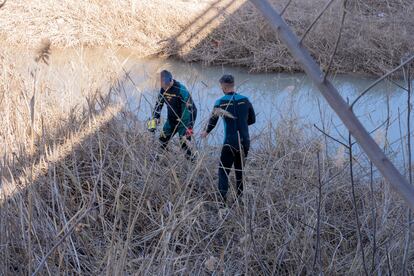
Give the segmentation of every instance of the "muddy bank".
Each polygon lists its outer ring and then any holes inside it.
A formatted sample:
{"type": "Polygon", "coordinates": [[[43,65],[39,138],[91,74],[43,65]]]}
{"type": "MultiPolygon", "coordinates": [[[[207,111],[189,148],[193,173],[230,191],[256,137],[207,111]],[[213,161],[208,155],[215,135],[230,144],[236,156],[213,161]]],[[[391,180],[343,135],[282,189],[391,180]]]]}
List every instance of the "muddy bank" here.
{"type": "MultiPolygon", "coordinates": [[[[37,45],[42,38],[46,37],[50,39],[55,47],[65,48],[82,45],[89,47],[118,47],[131,49],[139,56],[171,56],[187,61],[194,61],[210,64],[221,64],[242,66],[257,72],[282,71],[299,71],[299,66],[292,59],[285,48],[247,0],[187,0],[166,2],[158,0],[150,1],[103,1],[92,0],[75,2],[71,1],[56,2],[52,0],[42,1],[9,1],[0,11],[0,37],[10,46],[31,47],[37,45]]],[[[414,20],[412,16],[414,9],[412,1],[405,0],[382,1],[362,0],[348,3],[343,36],[339,46],[338,53],[333,63],[333,69],[338,73],[350,73],[381,74],[398,64],[403,57],[412,52],[414,45],[414,20]]],[[[342,12],[342,4],[334,2],[304,41],[304,43],[324,69],[327,66],[337,38],[342,12]]],[[[298,0],[291,3],[284,16],[289,25],[301,36],[325,4],[325,1],[317,0],[312,1],[298,0]]],[[[285,5],[285,1],[272,1],[279,10],[285,5]]]]}

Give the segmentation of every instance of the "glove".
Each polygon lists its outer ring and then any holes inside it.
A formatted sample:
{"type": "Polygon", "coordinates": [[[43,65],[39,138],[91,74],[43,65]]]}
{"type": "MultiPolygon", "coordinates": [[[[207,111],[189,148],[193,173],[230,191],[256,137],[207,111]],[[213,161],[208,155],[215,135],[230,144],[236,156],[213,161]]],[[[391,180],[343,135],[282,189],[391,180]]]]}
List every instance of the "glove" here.
{"type": "Polygon", "coordinates": [[[151,132],[155,132],[156,128],[157,128],[158,122],[156,119],[151,119],[153,120],[149,120],[147,124],[148,130],[151,132]]]}
{"type": "Polygon", "coordinates": [[[193,129],[191,128],[187,128],[185,135],[186,138],[189,138],[193,136],[194,134],[193,129]]]}

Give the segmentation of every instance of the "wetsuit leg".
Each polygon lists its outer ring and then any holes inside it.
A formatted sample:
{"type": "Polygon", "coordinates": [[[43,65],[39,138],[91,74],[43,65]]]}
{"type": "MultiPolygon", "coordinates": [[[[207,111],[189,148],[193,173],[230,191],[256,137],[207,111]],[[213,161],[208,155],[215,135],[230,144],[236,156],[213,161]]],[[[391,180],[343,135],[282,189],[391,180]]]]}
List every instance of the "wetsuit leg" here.
{"type": "Polygon", "coordinates": [[[186,137],[185,134],[187,131],[187,127],[189,123],[188,121],[184,121],[184,122],[179,124],[177,130],[179,136],[180,134],[180,140],[181,148],[185,151],[187,160],[188,159],[191,159],[193,153],[192,153],[190,148],[189,145],[191,141],[191,135],[190,137],[186,137]]]}
{"type": "Polygon", "coordinates": [[[171,138],[174,136],[175,132],[174,128],[172,127],[168,121],[164,124],[164,125],[159,139],[161,144],[161,149],[164,150],[166,149],[171,138]]]}
{"type": "Polygon", "coordinates": [[[187,137],[183,136],[181,138],[181,148],[185,151],[187,159],[191,159],[192,155],[192,152],[189,146],[187,146],[189,145],[187,144],[191,142],[191,137],[187,137]]]}
{"type": "Polygon", "coordinates": [[[242,196],[243,192],[243,172],[245,164],[245,157],[247,157],[248,152],[248,148],[244,147],[242,147],[242,151],[237,150],[236,152],[235,150],[235,160],[234,162],[236,179],[237,195],[238,197],[242,196]]]}
{"type": "Polygon", "coordinates": [[[224,202],[225,202],[229,184],[227,183],[229,182],[228,177],[231,171],[231,169],[234,163],[234,153],[232,147],[228,145],[224,145],[222,149],[220,161],[219,172],[219,183],[218,185],[219,191],[224,202]]]}
{"type": "Polygon", "coordinates": [[[187,129],[187,128],[184,124],[180,124],[177,131],[179,134],[180,138],[181,148],[185,151],[187,160],[192,158],[192,152],[189,146],[189,144],[191,141],[191,137],[187,137],[185,136],[187,129]]]}

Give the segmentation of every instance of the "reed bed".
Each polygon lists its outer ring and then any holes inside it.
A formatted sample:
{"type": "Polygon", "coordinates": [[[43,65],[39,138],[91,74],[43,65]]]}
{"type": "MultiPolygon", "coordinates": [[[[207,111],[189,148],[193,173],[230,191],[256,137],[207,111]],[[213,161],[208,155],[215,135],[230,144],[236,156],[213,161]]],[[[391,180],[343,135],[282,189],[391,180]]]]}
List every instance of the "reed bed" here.
{"type": "MultiPolygon", "coordinates": [[[[82,46],[89,47],[119,47],[132,49],[137,55],[144,56],[154,55],[173,56],[188,61],[199,61],[209,64],[225,64],[245,66],[254,71],[301,71],[299,65],[294,62],[286,49],[250,4],[244,0],[227,0],[223,1],[209,0],[166,1],[156,0],[134,1],[126,0],[112,1],[106,0],[68,1],[39,0],[21,1],[8,1],[0,11],[0,38],[12,45],[19,45],[23,47],[34,46],[44,37],[48,37],[55,46],[66,47],[82,46]]],[[[385,1],[359,0],[348,3],[343,34],[332,68],[337,73],[350,73],[381,74],[397,65],[414,47],[412,37],[414,25],[413,19],[414,3],[409,0],[389,0],[385,1]]],[[[341,1],[334,2],[303,42],[324,68],[328,66],[340,25],[341,11],[341,1]]],[[[325,4],[323,0],[293,0],[284,15],[289,25],[301,36],[325,4]]],[[[272,3],[281,11],[288,1],[279,1],[273,0],[272,3]]]]}
{"type": "MultiPolygon", "coordinates": [[[[43,275],[68,274],[146,275],[197,274],[252,275],[342,274],[385,273],[401,274],[406,230],[406,207],[375,171],[371,182],[370,171],[362,161],[354,166],[355,199],[351,192],[351,182],[346,152],[340,151],[334,159],[325,155],[323,139],[296,121],[284,120],[257,137],[246,165],[245,193],[241,203],[235,200],[232,191],[227,212],[218,207],[217,181],[218,149],[207,145],[197,147],[198,155],[196,162],[188,161],[175,142],[159,160],[153,158],[157,149],[157,140],[130,111],[113,100],[122,88],[122,83],[109,76],[121,71],[109,62],[106,80],[102,80],[102,72],[85,69],[90,81],[79,86],[62,86],[55,73],[40,60],[27,62],[36,73],[23,74],[16,65],[18,58],[11,51],[2,55],[0,85],[1,102],[1,142],[4,146],[1,152],[0,237],[0,274],[8,275],[39,273],[43,275]],[[58,107],[68,90],[80,95],[64,109],[58,107]],[[354,202],[358,212],[361,235],[357,231],[354,202]],[[364,249],[364,261],[360,256],[364,249]]],[[[413,250],[409,248],[407,257],[409,273],[413,273],[413,250]]]]}

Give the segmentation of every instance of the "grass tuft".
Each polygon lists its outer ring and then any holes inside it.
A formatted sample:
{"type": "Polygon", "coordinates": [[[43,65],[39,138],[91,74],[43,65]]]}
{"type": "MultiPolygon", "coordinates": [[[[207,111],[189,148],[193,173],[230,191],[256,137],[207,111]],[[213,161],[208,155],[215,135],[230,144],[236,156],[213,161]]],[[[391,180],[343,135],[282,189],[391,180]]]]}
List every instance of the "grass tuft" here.
{"type": "Polygon", "coordinates": [[[43,38],[39,46],[36,51],[35,61],[36,63],[41,62],[46,63],[44,64],[49,65],[49,58],[51,54],[51,42],[49,39],[45,38],[43,38]]]}

